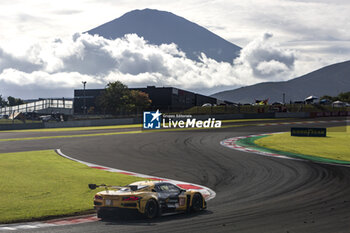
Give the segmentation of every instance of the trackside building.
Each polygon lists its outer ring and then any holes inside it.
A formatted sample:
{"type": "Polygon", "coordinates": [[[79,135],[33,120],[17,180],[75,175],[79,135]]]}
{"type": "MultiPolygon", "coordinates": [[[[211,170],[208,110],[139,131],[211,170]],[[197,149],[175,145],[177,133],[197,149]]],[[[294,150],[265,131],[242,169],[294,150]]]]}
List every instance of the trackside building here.
{"type": "MultiPolygon", "coordinates": [[[[162,87],[148,86],[144,88],[130,88],[130,90],[136,90],[144,92],[148,94],[152,102],[151,107],[153,109],[157,109],[165,111],[171,111],[182,110],[190,108],[196,106],[201,106],[206,103],[215,104],[218,102],[216,98],[211,97],[188,91],[172,87],[162,87]]],[[[97,114],[101,113],[101,109],[99,109],[97,104],[98,98],[104,91],[106,89],[86,89],[85,91],[82,89],[74,90],[74,114],[84,114],[84,103],[87,111],[92,111],[97,114]]]]}

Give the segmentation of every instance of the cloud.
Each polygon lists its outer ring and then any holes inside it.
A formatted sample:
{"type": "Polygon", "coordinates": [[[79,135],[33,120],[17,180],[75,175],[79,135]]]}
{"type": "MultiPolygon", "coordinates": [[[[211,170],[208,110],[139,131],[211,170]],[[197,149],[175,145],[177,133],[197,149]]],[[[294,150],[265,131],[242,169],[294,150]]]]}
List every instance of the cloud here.
{"type": "Polygon", "coordinates": [[[241,50],[240,58],[235,59],[234,63],[239,66],[244,66],[250,68],[252,71],[254,76],[258,78],[266,78],[269,80],[282,80],[281,75],[284,75],[294,69],[294,63],[296,58],[295,52],[279,48],[278,44],[271,42],[270,41],[273,35],[269,33],[265,33],[262,38],[257,39],[253,41],[241,50]]]}
{"type": "Polygon", "coordinates": [[[56,10],[51,12],[54,14],[63,15],[67,15],[78,14],[84,12],[81,10],[77,10],[73,9],[75,10],[69,9],[60,9],[62,10],[56,10]]]}
{"type": "Polygon", "coordinates": [[[348,0],[332,0],[331,2],[328,0],[288,0],[292,2],[294,1],[295,2],[304,2],[309,3],[307,2],[315,3],[319,3],[334,4],[349,4],[348,0]]]}
{"type": "Polygon", "coordinates": [[[42,68],[41,64],[31,61],[24,57],[16,57],[16,56],[6,52],[1,48],[0,49],[0,72],[3,72],[4,69],[11,68],[20,70],[26,72],[32,72],[36,70],[38,70],[42,68]]]}
{"type": "Polygon", "coordinates": [[[130,34],[120,39],[110,40],[94,35],[76,33],[70,38],[59,38],[45,44],[35,44],[30,46],[21,54],[15,55],[0,48],[0,92],[7,91],[2,95],[14,95],[29,98],[41,97],[45,96],[37,96],[37,92],[50,98],[53,90],[61,90],[63,94],[70,90],[72,96],[74,88],[81,88],[81,81],[87,81],[89,88],[102,88],[109,82],[119,80],[132,87],[152,85],[161,86],[172,86],[207,93],[212,89],[232,88],[272,79],[276,80],[284,79],[293,71],[295,55],[292,51],[280,49],[277,44],[271,42],[272,34],[266,34],[262,37],[255,40],[242,49],[241,54],[233,63],[218,62],[201,54],[200,61],[195,61],[187,58],[185,54],[174,44],[151,45],[142,38],[134,34],[130,34]],[[13,94],[24,87],[32,93],[24,92],[13,94]]]}

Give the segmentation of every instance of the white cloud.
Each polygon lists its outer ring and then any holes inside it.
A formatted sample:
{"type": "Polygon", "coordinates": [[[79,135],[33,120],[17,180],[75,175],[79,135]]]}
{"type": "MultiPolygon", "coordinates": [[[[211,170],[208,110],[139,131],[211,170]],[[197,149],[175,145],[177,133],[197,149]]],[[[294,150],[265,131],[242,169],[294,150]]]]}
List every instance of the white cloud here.
{"type": "Polygon", "coordinates": [[[51,74],[44,71],[35,71],[31,73],[27,73],[14,69],[5,69],[0,75],[0,81],[4,82],[5,84],[9,84],[14,85],[19,87],[34,86],[38,88],[45,89],[49,92],[52,89],[66,88],[70,88],[81,84],[80,80],[85,80],[89,82],[97,84],[101,84],[101,81],[93,77],[87,75],[83,75],[77,72],[72,72],[68,73],[64,72],[54,73],[51,74]]]}
{"type": "Polygon", "coordinates": [[[282,72],[284,77],[290,78],[289,76],[294,67],[295,57],[295,52],[289,50],[281,49],[277,44],[270,41],[273,35],[269,33],[265,33],[262,38],[254,40],[242,49],[240,57],[234,61],[236,65],[241,65],[249,67],[253,72],[254,76],[260,78],[266,78],[269,80],[281,80],[282,72]]]}
{"type": "MultiPolygon", "coordinates": [[[[235,65],[223,62],[218,62],[202,54],[199,62],[188,59],[183,52],[179,51],[175,44],[164,44],[159,46],[148,44],[144,39],[132,34],[120,39],[110,40],[97,36],[76,33],[70,38],[56,39],[48,43],[35,44],[30,46],[16,57],[10,52],[6,52],[0,48],[0,85],[9,93],[1,93],[10,95],[10,91],[17,88],[26,87],[31,90],[46,90],[46,95],[50,96],[52,89],[61,89],[66,91],[70,89],[73,95],[73,88],[80,88],[83,80],[88,82],[88,87],[103,87],[109,82],[119,80],[132,87],[152,85],[161,86],[175,86],[181,88],[205,92],[211,89],[234,87],[252,84],[267,79],[278,79],[281,74],[285,75],[293,71],[294,57],[293,52],[278,48],[276,44],[270,41],[272,34],[267,34],[251,42],[243,49],[240,57],[236,59],[235,65]]],[[[33,92],[31,96],[23,97],[45,97],[35,95],[42,92],[33,92]]]]}
{"type": "Polygon", "coordinates": [[[0,48],[0,72],[7,68],[12,68],[17,69],[28,72],[31,72],[41,68],[40,64],[36,64],[36,63],[29,60],[23,57],[17,57],[13,54],[7,52],[0,48]]]}

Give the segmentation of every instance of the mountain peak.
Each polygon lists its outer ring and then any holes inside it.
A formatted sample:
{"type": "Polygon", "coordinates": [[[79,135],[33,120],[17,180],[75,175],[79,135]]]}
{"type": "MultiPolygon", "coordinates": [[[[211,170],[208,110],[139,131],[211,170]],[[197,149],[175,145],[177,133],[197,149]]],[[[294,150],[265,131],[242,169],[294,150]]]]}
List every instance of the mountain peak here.
{"type": "Polygon", "coordinates": [[[225,40],[217,35],[202,27],[170,12],[156,10],[147,8],[142,10],[134,10],[127,13],[118,18],[104,24],[88,31],[89,34],[96,34],[108,39],[113,39],[120,38],[127,34],[134,33],[144,38],[152,44],[158,45],[174,43],[178,45],[179,49],[186,53],[187,57],[193,60],[199,60],[198,57],[202,52],[206,54],[206,56],[220,62],[222,61],[232,63],[234,58],[235,58],[239,55],[240,47],[237,46],[225,40]]]}
{"type": "Polygon", "coordinates": [[[129,17],[144,17],[161,16],[171,16],[180,18],[182,17],[177,16],[170,12],[165,11],[161,11],[156,9],[144,8],[146,9],[139,9],[133,10],[129,12],[126,13],[120,17],[114,20],[123,19],[129,17]]]}
{"type": "Polygon", "coordinates": [[[166,11],[161,11],[156,9],[147,8],[143,9],[136,9],[126,13],[121,17],[128,15],[143,14],[159,14],[163,15],[167,14],[174,15],[173,13],[166,11]]]}

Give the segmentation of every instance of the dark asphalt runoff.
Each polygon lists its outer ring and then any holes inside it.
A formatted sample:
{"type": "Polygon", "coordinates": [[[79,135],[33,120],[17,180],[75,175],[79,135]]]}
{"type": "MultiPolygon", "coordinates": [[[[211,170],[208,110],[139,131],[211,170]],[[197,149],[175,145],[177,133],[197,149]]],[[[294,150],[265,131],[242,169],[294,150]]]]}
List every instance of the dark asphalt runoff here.
{"type": "MultiPolygon", "coordinates": [[[[279,159],[233,150],[220,145],[220,141],[231,137],[248,135],[266,132],[275,132],[286,131],[290,130],[291,125],[279,125],[275,126],[249,126],[211,130],[201,130],[112,135],[105,136],[49,139],[25,141],[0,142],[0,152],[6,152],[45,149],[61,149],[63,153],[77,159],[110,167],[151,175],[170,178],[204,185],[214,190],[217,194],[216,198],[208,202],[208,209],[197,214],[180,214],[162,217],[153,221],[140,219],[105,221],[100,221],[82,224],[28,230],[24,232],[50,232],[54,233],[97,232],[192,232],[283,233],[343,233],[350,232],[350,168],[302,161],[279,159]]],[[[315,127],[336,126],[340,123],[311,124],[310,126],[315,127]]],[[[23,137],[20,132],[17,137],[23,137]]]]}

